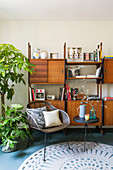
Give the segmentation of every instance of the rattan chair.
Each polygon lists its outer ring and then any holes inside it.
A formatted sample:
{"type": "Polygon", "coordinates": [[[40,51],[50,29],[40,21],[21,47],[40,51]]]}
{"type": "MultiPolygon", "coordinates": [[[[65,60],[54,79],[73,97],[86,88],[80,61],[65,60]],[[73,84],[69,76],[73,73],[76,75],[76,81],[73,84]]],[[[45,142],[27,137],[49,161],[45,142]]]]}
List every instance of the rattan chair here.
{"type": "MultiPolygon", "coordinates": [[[[58,131],[63,130],[65,137],[66,137],[65,133],[65,129],[69,126],[70,122],[70,119],[68,115],[65,111],[58,109],[59,111],[59,116],[62,123],[62,125],[54,127],[46,128],[41,128],[38,123],[32,115],[27,112],[29,124],[29,127],[40,131],[44,133],[45,134],[44,137],[44,162],[45,160],[46,144],[46,136],[48,133],[52,133],[58,131]]],[[[57,108],[55,108],[52,104],[51,106],[50,102],[36,101],[32,101],[34,102],[30,102],[27,106],[27,108],[39,108],[45,106],[46,106],[48,111],[57,110],[57,108]]],[[[68,142],[67,140],[67,144],[70,150],[70,147],[68,142]]]]}

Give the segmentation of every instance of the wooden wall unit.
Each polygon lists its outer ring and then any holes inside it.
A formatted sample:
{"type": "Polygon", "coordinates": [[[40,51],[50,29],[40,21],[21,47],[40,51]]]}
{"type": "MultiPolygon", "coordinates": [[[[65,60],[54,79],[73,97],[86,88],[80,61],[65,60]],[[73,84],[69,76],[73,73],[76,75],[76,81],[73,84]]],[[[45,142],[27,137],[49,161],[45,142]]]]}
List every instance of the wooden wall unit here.
{"type": "MultiPolygon", "coordinates": [[[[87,65],[96,65],[98,69],[101,63],[99,62],[76,62],[66,63],[66,60],[64,59],[31,59],[31,47],[29,43],[28,45],[28,49],[29,61],[37,66],[34,67],[35,71],[36,72],[32,74],[34,75],[28,74],[29,80],[29,86],[31,86],[31,84],[61,84],[65,86],[66,77],[65,76],[65,68],[66,64],[69,65],[78,65],[82,64],[87,65]]],[[[78,115],[77,110],[77,109],[81,103],[81,100],[72,101],[68,101],[52,100],[53,101],[49,101],[54,106],[59,109],[66,110],[70,118],[71,122],[70,126],[79,125],[81,126],[82,125],[78,123],[74,121],[73,120],[74,116],[78,115]]],[[[97,103],[97,101],[93,101],[94,105],[95,105],[94,107],[96,110],[96,114],[98,118],[99,116],[100,122],[92,125],[102,125],[102,109],[101,104],[102,106],[102,102],[100,99],[97,103]]],[[[97,79],[97,93],[99,96],[99,86],[101,81],[101,77],[97,78],[94,79],[97,79]]],[[[88,114],[91,108],[91,105],[89,104],[90,103],[86,104],[86,110],[88,114]]],[[[102,90],[102,86],[100,86],[100,93],[102,90]]],[[[88,79],[93,79],[91,78],[85,78],[88,79]]],[[[101,92],[100,94],[102,95],[101,92]]],[[[45,100],[47,101],[49,100],[45,100]]]]}
{"type": "Polygon", "coordinates": [[[113,83],[113,59],[104,59],[104,83],[111,84],[109,83],[113,83]]]}

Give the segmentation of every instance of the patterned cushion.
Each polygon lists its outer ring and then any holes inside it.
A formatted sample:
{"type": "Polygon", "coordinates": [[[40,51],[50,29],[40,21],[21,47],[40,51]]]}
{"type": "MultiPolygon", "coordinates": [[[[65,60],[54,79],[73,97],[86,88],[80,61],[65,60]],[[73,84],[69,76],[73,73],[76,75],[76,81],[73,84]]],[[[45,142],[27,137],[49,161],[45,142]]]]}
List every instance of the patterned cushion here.
{"type": "Polygon", "coordinates": [[[28,109],[27,107],[26,112],[30,114],[35,120],[41,128],[44,128],[45,127],[45,123],[44,116],[42,111],[47,111],[46,105],[45,107],[39,108],[28,109]]]}

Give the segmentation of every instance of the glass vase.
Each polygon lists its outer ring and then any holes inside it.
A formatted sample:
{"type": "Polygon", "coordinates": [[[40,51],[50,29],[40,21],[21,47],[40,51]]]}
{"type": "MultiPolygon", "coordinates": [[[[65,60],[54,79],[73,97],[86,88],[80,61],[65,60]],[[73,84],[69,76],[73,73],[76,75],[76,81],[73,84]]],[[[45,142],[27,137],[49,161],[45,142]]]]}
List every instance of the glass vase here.
{"type": "Polygon", "coordinates": [[[92,107],[90,111],[90,119],[96,119],[96,111],[92,105],[92,107]]]}

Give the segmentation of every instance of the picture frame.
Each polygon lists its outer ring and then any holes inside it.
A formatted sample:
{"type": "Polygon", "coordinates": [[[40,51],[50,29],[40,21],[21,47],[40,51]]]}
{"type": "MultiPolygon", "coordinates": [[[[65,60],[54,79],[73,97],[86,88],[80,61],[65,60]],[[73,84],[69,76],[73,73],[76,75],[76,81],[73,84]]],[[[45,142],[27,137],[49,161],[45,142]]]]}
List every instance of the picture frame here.
{"type": "Polygon", "coordinates": [[[83,57],[84,55],[83,60],[84,61],[92,61],[93,63],[94,59],[94,54],[92,53],[84,53],[83,57]]]}
{"type": "Polygon", "coordinates": [[[50,59],[58,59],[58,53],[50,53],[50,59]]]}
{"type": "Polygon", "coordinates": [[[90,61],[90,53],[84,53],[83,57],[83,61],[90,61]]]}
{"type": "Polygon", "coordinates": [[[67,50],[67,59],[70,60],[68,59],[75,60],[77,62],[79,62],[83,60],[82,53],[82,47],[68,47],[67,50]]]}
{"type": "Polygon", "coordinates": [[[35,92],[35,100],[45,100],[45,89],[36,89],[35,92]]]}
{"type": "Polygon", "coordinates": [[[94,54],[93,53],[89,53],[90,55],[90,61],[93,61],[94,63],[94,54]]]}

